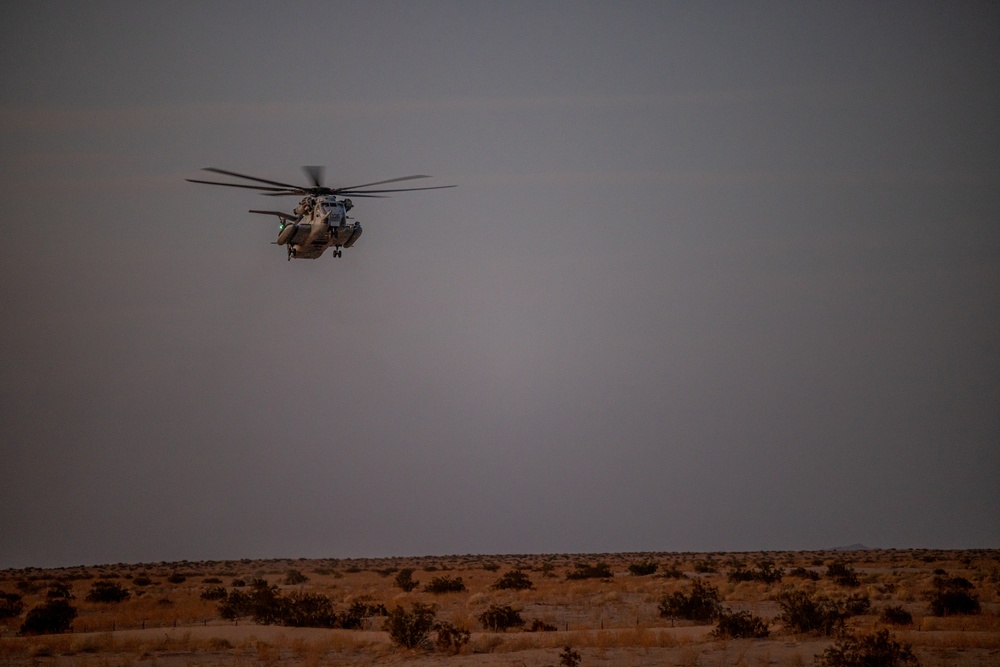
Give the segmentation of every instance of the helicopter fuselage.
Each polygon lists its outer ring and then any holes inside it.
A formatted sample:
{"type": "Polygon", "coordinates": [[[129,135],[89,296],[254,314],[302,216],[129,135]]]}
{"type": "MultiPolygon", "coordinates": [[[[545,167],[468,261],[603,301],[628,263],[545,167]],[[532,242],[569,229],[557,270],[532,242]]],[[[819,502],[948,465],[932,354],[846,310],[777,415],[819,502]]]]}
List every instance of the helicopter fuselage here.
{"type": "Polygon", "coordinates": [[[349,199],[338,199],[333,196],[305,197],[294,211],[297,218],[281,217],[281,226],[277,240],[277,245],[287,245],[289,259],[314,259],[322,256],[328,248],[333,248],[335,258],[341,255],[341,249],[353,246],[363,231],[359,222],[350,220],[347,215],[352,205],[349,199]]]}

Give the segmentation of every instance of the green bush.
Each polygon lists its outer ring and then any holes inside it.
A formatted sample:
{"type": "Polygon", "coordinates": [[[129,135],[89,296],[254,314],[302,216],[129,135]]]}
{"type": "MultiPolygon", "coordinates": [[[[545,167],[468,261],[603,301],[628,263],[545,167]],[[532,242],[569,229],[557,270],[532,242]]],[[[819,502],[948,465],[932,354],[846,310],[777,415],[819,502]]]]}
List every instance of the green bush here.
{"type": "Polygon", "coordinates": [[[579,580],[595,578],[605,579],[613,577],[613,574],[609,567],[606,563],[600,562],[596,564],[577,564],[572,572],[567,573],[566,578],[569,580],[579,580]]]}
{"type": "Polygon", "coordinates": [[[577,667],[580,665],[581,657],[579,653],[570,646],[566,645],[560,655],[560,667],[577,667]]]}
{"type": "Polygon", "coordinates": [[[933,579],[934,590],[926,594],[932,615],[938,616],[979,614],[981,610],[980,602],[974,592],[972,583],[962,577],[955,577],[949,578],[938,576],[933,579]]]}
{"type": "Polygon", "coordinates": [[[31,595],[38,592],[42,587],[42,583],[33,579],[21,579],[16,584],[16,588],[23,593],[31,595]]]}
{"type": "Polygon", "coordinates": [[[515,610],[509,605],[491,605],[489,609],[479,615],[478,620],[486,630],[497,632],[503,632],[512,627],[522,627],[524,622],[520,615],[519,611],[515,610]]]}
{"type": "Polygon", "coordinates": [[[51,634],[62,633],[70,629],[72,622],[76,617],[78,611],[65,599],[56,599],[30,609],[20,629],[20,634],[25,635],[51,634]]]}
{"type": "Polygon", "coordinates": [[[19,617],[23,611],[24,605],[21,595],[12,593],[0,592],[0,619],[13,618],[19,617]]]}
{"type": "Polygon", "coordinates": [[[268,585],[265,579],[254,579],[249,591],[234,590],[220,603],[219,608],[220,615],[226,620],[235,620],[246,617],[252,617],[255,622],[267,625],[277,624],[284,614],[281,597],[278,592],[277,586],[268,585]]]}
{"type": "Polygon", "coordinates": [[[765,560],[759,562],[757,568],[749,570],[739,566],[729,573],[728,578],[730,582],[757,581],[768,584],[775,583],[781,581],[783,574],[782,568],[775,568],[773,561],[765,560]]]}
{"type": "Polygon", "coordinates": [[[217,608],[220,615],[223,619],[235,621],[250,616],[252,612],[250,598],[250,594],[240,590],[233,590],[224,598],[220,602],[217,608]]]}
{"type": "Polygon", "coordinates": [[[429,583],[425,585],[424,590],[430,593],[436,594],[440,594],[465,591],[466,589],[461,577],[452,578],[446,577],[435,577],[429,583]]]}
{"type": "Polygon", "coordinates": [[[553,632],[559,630],[556,626],[549,624],[538,618],[535,618],[527,629],[526,632],[553,632]]]}
{"type": "Polygon", "coordinates": [[[201,599],[208,601],[221,600],[227,598],[227,590],[222,586],[210,586],[200,594],[201,599]]]}
{"type": "Polygon", "coordinates": [[[788,572],[788,576],[814,581],[817,581],[821,578],[818,572],[801,567],[796,567],[788,572]]]}
{"type": "Polygon", "coordinates": [[[850,616],[863,615],[868,613],[871,609],[871,601],[867,595],[855,593],[849,596],[843,603],[845,612],[850,616]]]}
{"type": "Polygon", "coordinates": [[[393,644],[403,648],[410,649],[428,646],[430,634],[433,628],[436,614],[435,606],[415,602],[409,612],[398,606],[389,613],[386,623],[386,628],[393,644]]]}
{"type": "Polygon", "coordinates": [[[129,599],[130,595],[129,591],[116,582],[102,581],[94,581],[91,589],[88,593],[85,598],[87,602],[110,603],[118,603],[129,599]]]}
{"type": "Polygon", "coordinates": [[[702,574],[710,574],[718,572],[715,561],[711,558],[707,560],[697,560],[693,566],[694,572],[702,574]]]}
{"type": "Polygon", "coordinates": [[[839,585],[847,587],[858,587],[860,583],[856,573],[850,565],[842,561],[834,561],[828,565],[826,577],[831,579],[839,585]]]}
{"type": "Polygon", "coordinates": [[[782,621],[793,631],[805,633],[821,633],[829,636],[843,628],[845,620],[849,615],[841,604],[822,595],[813,597],[802,591],[787,591],[777,596],[776,600],[782,608],[782,613],[777,617],[782,621]]]}
{"type": "Polygon", "coordinates": [[[365,619],[374,616],[387,616],[388,612],[383,604],[376,604],[370,596],[362,596],[351,604],[348,610],[337,615],[334,621],[333,627],[339,627],[345,629],[362,629],[363,624],[365,619]]]}
{"type": "Polygon", "coordinates": [[[709,623],[718,615],[721,607],[718,589],[695,579],[691,593],[676,592],[663,598],[658,606],[660,617],[679,618],[700,623],[709,623]]]}
{"type": "Polygon", "coordinates": [[[659,577],[671,579],[679,579],[686,578],[686,575],[675,565],[671,565],[668,567],[663,565],[660,569],[659,577]]]}
{"type": "Polygon", "coordinates": [[[501,576],[491,587],[493,590],[526,590],[533,589],[533,584],[529,577],[520,569],[516,569],[508,572],[501,576]]]}
{"type": "Polygon", "coordinates": [[[308,582],[309,578],[298,570],[294,569],[289,569],[286,573],[283,584],[288,586],[299,585],[308,582]]]}
{"type": "Polygon", "coordinates": [[[652,561],[643,561],[645,562],[633,563],[628,566],[628,569],[631,574],[635,576],[646,576],[655,574],[658,568],[658,564],[652,561]]]}
{"type": "MultiPolygon", "coordinates": [[[[291,627],[331,628],[340,627],[342,619],[335,613],[332,601],[325,595],[294,592],[285,598],[275,597],[275,608],[272,620],[274,624],[291,627]]],[[[357,629],[360,625],[360,619],[355,626],[348,629],[357,629]]]]}
{"type": "Polygon", "coordinates": [[[760,618],[752,615],[749,611],[731,612],[720,610],[717,619],[717,626],[712,635],[721,638],[765,638],[769,636],[768,624],[760,618]]]}
{"type": "Polygon", "coordinates": [[[394,580],[394,585],[406,592],[411,592],[419,586],[419,581],[413,579],[412,576],[415,570],[412,568],[404,568],[399,571],[394,580]]]}
{"type": "Polygon", "coordinates": [[[889,606],[882,609],[880,618],[884,623],[896,625],[908,625],[913,623],[912,614],[904,609],[900,606],[889,606]]]}
{"type": "Polygon", "coordinates": [[[54,582],[49,588],[45,595],[47,599],[70,599],[74,598],[70,586],[62,582],[54,582]]]}
{"type": "Polygon", "coordinates": [[[264,625],[277,625],[293,627],[303,627],[361,629],[365,618],[376,615],[387,615],[384,605],[372,603],[371,598],[359,598],[347,610],[336,612],[332,601],[324,595],[294,591],[287,596],[281,596],[276,586],[271,586],[262,580],[255,580],[255,584],[249,591],[233,590],[219,603],[219,613],[224,619],[233,620],[249,617],[255,622],[264,625]]]}
{"type": "Polygon", "coordinates": [[[858,636],[846,635],[840,638],[815,659],[815,664],[819,667],[895,667],[908,664],[917,665],[917,661],[909,646],[896,641],[885,628],[874,633],[858,636]]]}

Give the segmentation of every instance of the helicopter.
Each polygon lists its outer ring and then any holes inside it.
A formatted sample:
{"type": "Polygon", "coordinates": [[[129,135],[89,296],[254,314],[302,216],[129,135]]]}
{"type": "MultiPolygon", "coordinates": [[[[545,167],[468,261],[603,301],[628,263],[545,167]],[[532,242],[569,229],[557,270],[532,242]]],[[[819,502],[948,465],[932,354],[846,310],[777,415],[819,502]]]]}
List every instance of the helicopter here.
{"type": "Polygon", "coordinates": [[[384,198],[388,193],[451,188],[455,185],[370,190],[369,187],[431,177],[421,174],[338,188],[324,187],[323,182],[323,166],[304,166],[303,170],[313,185],[301,186],[269,180],[212,167],[203,168],[205,171],[264,184],[258,185],[196,179],[184,179],[190,182],[257,190],[268,196],[302,196],[301,200],[291,214],[282,211],[250,209],[251,213],[277,216],[279,220],[279,232],[275,244],[286,246],[288,259],[317,259],[329,248],[333,248],[333,257],[342,257],[343,248],[350,248],[356,243],[362,232],[360,222],[346,214],[354,207],[350,197],[384,198]]]}

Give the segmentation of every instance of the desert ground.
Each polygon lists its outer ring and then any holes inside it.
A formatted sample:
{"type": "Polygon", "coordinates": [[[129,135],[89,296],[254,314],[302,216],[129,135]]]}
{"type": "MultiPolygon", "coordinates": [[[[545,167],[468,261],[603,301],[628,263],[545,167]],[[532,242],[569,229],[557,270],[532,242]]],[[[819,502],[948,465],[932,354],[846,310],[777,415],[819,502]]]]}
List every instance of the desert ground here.
{"type": "Polygon", "coordinates": [[[7,665],[142,667],[294,665],[524,665],[791,665],[832,664],[829,648],[885,630],[900,649],[899,664],[913,664],[906,651],[922,665],[1000,665],[1000,550],[858,550],[802,552],[557,554],[360,559],[293,559],[146,563],[0,570],[0,663],[7,665]],[[829,627],[805,630],[790,600],[812,600],[832,614],[829,627]],[[697,589],[715,596],[713,618],[690,619],[679,603],[693,600],[697,589]],[[75,611],[67,628],[45,627],[41,611],[54,604],[75,611]],[[755,620],[756,636],[733,636],[724,632],[723,617],[755,620]],[[415,628],[414,647],[401,644],[399,627],[415,628]],[[498,609],[508,628],[484,626],[498,609]],[[428,623],[404,625],[419,617],[428,623]]]}

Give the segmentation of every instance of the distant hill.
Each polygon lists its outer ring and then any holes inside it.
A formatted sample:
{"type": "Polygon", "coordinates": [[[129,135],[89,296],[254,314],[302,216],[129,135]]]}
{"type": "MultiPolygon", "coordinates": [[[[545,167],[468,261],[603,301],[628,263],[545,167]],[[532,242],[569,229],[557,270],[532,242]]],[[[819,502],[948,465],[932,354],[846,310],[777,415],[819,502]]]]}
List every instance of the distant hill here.
{"type": "Polygon", "coordinates": [[[859,543],[857,543],[847,546],[840,546],[831,548],[834,551],[864,551],[871,550],[871,548],[863,544],[859,543]]]}

